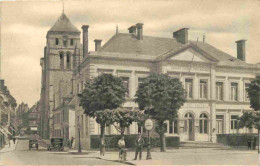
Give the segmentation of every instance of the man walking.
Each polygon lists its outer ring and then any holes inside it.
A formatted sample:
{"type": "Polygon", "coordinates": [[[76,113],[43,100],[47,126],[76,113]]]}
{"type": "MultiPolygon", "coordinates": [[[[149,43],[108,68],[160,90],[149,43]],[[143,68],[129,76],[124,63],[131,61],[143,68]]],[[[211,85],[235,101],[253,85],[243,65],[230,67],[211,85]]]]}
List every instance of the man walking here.
{"type": "Polygon", "coordinates": [[[143,159],[142,158],[142,150],[144,143],[144,139],[142,137],[141,133],[138,133],[138,138],[136,140],[136,149],[135,156],[134,160],[137,160],[138,151],[139,153],[139,160],[143,159]]]}

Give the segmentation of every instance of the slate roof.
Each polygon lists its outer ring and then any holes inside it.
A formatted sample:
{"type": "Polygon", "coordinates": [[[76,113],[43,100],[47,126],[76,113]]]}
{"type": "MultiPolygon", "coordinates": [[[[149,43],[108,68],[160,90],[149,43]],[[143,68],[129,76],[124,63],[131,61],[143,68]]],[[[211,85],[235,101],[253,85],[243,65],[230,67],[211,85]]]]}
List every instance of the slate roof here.
{"type": "Polygon", "coordinates": [[[50,32],[80,32],[71,22],[67,16],[63,13],[62,14],[52,27],[49,31],[50,32]]]}
{"type": "Polygon", "coordinates": [[[113,36],[99,51],[100,52],[111,52],[118,53],[135,54],[139,54],[155,56],[159,55],[173,49],[176,49],[182,45],[182,44],[177,42],[176,39],[172,38],[153,37],[149,36],[143,36],[143,40],[138,40],[135,35],[131,34],[119,33],[113,36]]]}
{"type": "Polygon", "coordinates": [[[147,36],[143,36],[143,40],[138,40],[134,34],[118,33],[113,36],[96,54],[103,56],[108,56],[109,52],[112,55],[117,56],[122,58],[126,57],[130,58],[151,59],[157,59],[165,54],[169,54],[172,52],[176,52],[186,46],[190,44],[195,45],[199,49],[203,51],[214,58],[219,61],[217,65],[230,66],[257,66],[254,64],[249,64],[241,60],[237,59],[237,58],[226,53],[205,42],[191,41],[185,45],[176,41],[176,39],[172,38],[155,37],[147,36]],[[147,56],[147,58],[143,57],[147,56]]]}

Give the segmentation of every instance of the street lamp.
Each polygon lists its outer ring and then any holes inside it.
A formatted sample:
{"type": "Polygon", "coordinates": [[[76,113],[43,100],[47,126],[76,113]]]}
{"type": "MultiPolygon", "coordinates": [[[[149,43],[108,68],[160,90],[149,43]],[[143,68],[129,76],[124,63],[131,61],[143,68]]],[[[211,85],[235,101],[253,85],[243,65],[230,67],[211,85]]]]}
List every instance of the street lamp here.
{"type": "Polygon", "coordinates": [[[153,123],[151,119],[150,118],[146,120],[145,123],[144,128],[145,126],[145,128],[148,132],[148,141],[147,154],[146,160],[147,158],[147,160],[152,159],[151,154],[151,149],[150,136],[150,132],[153,128],[153,123]]]}
{"type": "Polygon", "coordinates": [[[78,118],[78,138],[79,136],[78,145],[78,153],[81,153],[82,152],[81,149],[80,134],[80,128],[79,115],[78,118]]]}

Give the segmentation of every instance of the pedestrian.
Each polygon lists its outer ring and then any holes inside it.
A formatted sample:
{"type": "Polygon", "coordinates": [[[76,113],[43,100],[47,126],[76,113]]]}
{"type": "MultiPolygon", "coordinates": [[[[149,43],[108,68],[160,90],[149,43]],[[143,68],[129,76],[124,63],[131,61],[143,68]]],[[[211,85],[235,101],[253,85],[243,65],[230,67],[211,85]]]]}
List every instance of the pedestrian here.
{"type": "Polygon", "coordinates": [[[138,133],[138,136],[135,143],[136,143],[136,147],[135,156],[134,160],[137,160],[137,156],[139,152],[139,160],[143,159],[142,158],[142,150],[144,143],[144,139],[142,137],[141,133],[138,133]]]}
{"type": "Polygon", "coordinates": [[[123,153],[123,149],[124,151],[125,145],[124,136],[122,136],[120,140],[119,138],[118,144],[119,150],[119,157],[120,159],[123,153]]]}
{"type": "Polygon", "coordinates": [[[13,136],[13,142],[15,145],[16,140],[15,136],[13,136]]]}
{"type": "Polygon", "coordinates": [[[251,148],[251,139],[249,137],[247,141],[248,145],[248,150],[252,149],[251,148]]]}
{"type": "Polygon", "coordinates": [[[254,135],[253,144],[253,150],[257,149],[256,148],[256,137],[254,135]]]}
{"type": "Polygon", "coordinates": [[[70,150],[72,148],[74,140],[74,137],[71,137],[70,144],[70,150]]]}

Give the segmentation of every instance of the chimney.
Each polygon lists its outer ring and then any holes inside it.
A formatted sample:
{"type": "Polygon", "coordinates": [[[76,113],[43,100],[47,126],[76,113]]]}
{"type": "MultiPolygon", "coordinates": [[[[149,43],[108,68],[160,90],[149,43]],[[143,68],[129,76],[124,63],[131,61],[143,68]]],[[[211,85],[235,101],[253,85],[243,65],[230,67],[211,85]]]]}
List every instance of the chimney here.
{"type": "Polygon", "coordinates": [[[84,25],[82,26],[83,34],[83,57],[86,57],[88,53],[88,31],[89,25],[84,25]]]}
{"type": "Polygon", "coordinates": [[[242,39],[243,40],[236,41],[237,45],[237,58],[243,61],[247,60],[246,59],[245,48],[245,44],[246,40],[242,39]]]}
{"type": "Polygon", "coordinates": [[[138,23],[136,24],[137,32],[137,39],[139,40],[143,40],[143,23],[138,23]]]}
{"type": "Polygon", "coordinates": [[[136,34],[136,26],[134,25],[128,28],[130,34],[136,34]]]}
{"type": "Polygon", "coordinates": [[[173,32],[173,37],[176,38],[177,41],[183,44],[187,44],[188,42],[188,32],[189,28],[183,28],[175,32],[173,32]]]}
{"type": "Polygon", "coordinates": [[[100,47],[101,49],[101,44],[102,40],[98,39],[96,39],[94,40],[95,44],[95,51],[99,51],[100,47]]]}

